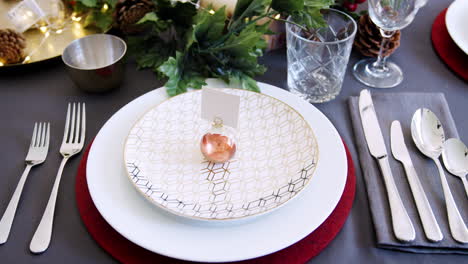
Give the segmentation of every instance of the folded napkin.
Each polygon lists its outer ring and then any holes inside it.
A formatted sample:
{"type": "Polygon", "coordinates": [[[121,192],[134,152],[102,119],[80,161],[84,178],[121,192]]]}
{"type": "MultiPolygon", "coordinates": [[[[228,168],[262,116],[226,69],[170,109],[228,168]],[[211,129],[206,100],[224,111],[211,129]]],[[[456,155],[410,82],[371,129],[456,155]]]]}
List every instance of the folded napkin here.
{"type": "MultiPolygon", "coordinates": [[[[390,215],[390,211],[384,183],[377,161],[370,154],[362,127],[358,104],[358,97],[350,97],[349,102],[350,111],[362,170],[366,187],[370,209],[375,231],[378,247],[420,253],[449,253],[468,254],[468,244],[462,244],[453,240],[449,229],[445,201],[439,175],[435,163],[418,151],[412,139],[410,130],[413,113],[419,108],[424,107],[433,111],[438,117],[444,128],[446,138],[458,137],[457,130],[444,95],[440,93],[384,93],[374,92],[372,96],[380,125],[389,156],[389,161],[398,190],[416,231],[416,240],[410,243],[401,243],[394,236],[390,215]],[[406,144],[419,177],[444,237],[443,241],[436,243],[429,242],[426,238],[402,164],[394,159],[390,147],[390,128],[392,120],[400,120],[406,144]]],[[[468,220],[468,201],[461,180],[451,175],[446,170],[446,176],[456,203],[465,222],[468,220]]]]}

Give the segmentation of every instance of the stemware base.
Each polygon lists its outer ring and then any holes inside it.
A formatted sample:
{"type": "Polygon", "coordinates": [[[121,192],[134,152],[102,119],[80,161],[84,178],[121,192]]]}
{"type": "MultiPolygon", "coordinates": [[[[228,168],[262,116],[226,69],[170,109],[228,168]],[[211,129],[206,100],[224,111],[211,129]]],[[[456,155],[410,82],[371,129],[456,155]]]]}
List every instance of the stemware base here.
{"type": "Polygon", "coordinates": [[[403,78],[403,73],[399,66],[394,63],[390,62],[386,62],[384,68],[380,68],[373,66],[377,59],[363,59],[355,64],[353,68],[353,74],[359,81],[368,86],[376,88],[390,88],[394,87],[398,85],[402,82],[403,78]]]}

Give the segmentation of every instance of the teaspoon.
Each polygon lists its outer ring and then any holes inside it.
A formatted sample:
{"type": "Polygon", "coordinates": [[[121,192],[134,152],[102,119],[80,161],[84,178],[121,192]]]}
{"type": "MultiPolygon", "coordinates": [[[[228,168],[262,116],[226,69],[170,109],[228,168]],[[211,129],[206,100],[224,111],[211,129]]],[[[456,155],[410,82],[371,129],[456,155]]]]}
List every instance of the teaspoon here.
{"type": "Polygon", "coordinates": [[[465,190],[467,197],[468,195],[468,182],[466,176],[468,173],[468,149],[463,142],[456,138],[452,138],[447,140],[444,144],[444,148],[442,154],[444,164],[447,170],[453,175],[458,177],[462,180],[465,190]]]}
{"type": "Polygon", "coordinates": [[[446,204],[449,225],[452,236],[455,240],[461,243],[468,243],[468,230],[459,212],[449,187],[444,171],[440,162],[439,158],[443,150],[443,144],[445,140],[444,130],[440,122],[434,113],[428,109],[424,108],[419,108],[413,116],[411,124],[411,132],[413,140],[418,149],[425,155],[432,159],[435,162],[438,169],[446,204]]]}

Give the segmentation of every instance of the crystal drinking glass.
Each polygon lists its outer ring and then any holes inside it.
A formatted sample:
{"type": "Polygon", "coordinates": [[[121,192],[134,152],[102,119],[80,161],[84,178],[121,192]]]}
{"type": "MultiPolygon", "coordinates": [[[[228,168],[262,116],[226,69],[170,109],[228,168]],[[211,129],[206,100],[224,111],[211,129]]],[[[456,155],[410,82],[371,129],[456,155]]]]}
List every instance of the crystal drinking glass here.
{"type": "Polygon", "coordinates": [[[357,28],[355,21],[348,15],[340,11],[332,9],[321,10],[328,26],[310,31],[307,31],[300,27],[291,23],[286,23],[287,41],[288,75],[288,86],[291,92],[312,103],[319,103],[329,101],[333,99],[340,93],[349,58],[357,28]]]}
{"type": "Polygon", "coordinates": [[[368,9],[371,20],[378,26],[382,37],[382,41],[379,54],[377,59],[364,59],[355,64],[353,71],[354,76],[365,85],[377,88],[391,88],[401,83],[403,79],[403,73],[399,66],[392,62],[388,62],[386,57],[383,56],[383,49],[396,31],[404,28],[412,22],[419,8],[425,4],[425,0],[368,0],[368,9]]]}

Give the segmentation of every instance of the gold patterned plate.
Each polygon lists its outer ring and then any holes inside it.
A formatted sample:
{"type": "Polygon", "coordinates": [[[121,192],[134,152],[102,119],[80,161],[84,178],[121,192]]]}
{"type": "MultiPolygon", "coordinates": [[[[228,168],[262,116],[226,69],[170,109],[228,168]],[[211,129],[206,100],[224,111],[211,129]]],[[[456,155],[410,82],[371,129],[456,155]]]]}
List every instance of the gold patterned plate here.
{"type": "Polygon", "coordinates": [[[306,187],[314,172],[319,156],[318,145],[312,129],[300,114],[288,105],[277,99],[263,94],[237,89],[222,89],[228,93],[235,94],[241,97],[236,157],[225,163],[213,163],[206,160],[200,152],[200,137],[211,125],[200,119],[201,91],[188,92],[166,100],[143,115],[130,131],[125,146],[125,164],[129,177],[136,188],[148,199],[159,207],[177,215],[200,220],[233,220],[266,213],[286,203],[296,196],[306,187]]]}
{"type": "MultiPolygon", "coordinates": [[[[45,35],[46,34],[37,28],[30,29],[23,33],[26,40],[25,56],[31,54],[29,59],[26,63],[6,64],[2,67],[7,67],[18,66],[43,61],[57,57],[61,55],[66,46],[74,40],[85,36],[97,33],[101,33],[97,28],[84,28],[82,24],[83,19],[76,21],[71,19],[71,14],[70,10],[66,10],[66,17],[64,20],[64,27],[56,30],[50,30],[48,36],[41,45],[45,35]]],[[[0,0],[0,29],[14,28],[8,17],[7,13],[13,7],[19,3],[19,1],[9,0],[0,0]]]]}

